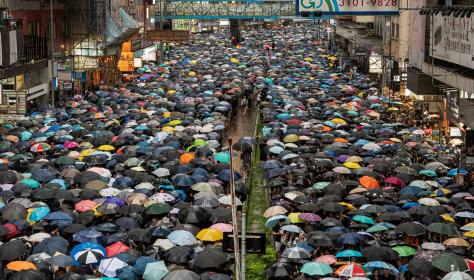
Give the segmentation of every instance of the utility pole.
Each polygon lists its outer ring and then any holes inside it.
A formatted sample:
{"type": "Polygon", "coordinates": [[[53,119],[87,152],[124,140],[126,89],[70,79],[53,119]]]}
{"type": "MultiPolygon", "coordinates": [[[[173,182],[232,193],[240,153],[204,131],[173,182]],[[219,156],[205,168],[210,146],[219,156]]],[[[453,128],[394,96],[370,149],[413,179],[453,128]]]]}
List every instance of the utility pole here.
{"type": "Polygon", "coordinates": [[[50,33],[51,53],[51,100],[52,106],[54,109],[55,105],[55,100],[54,81],[54,31],[53,4],[53,0],[50,0],[50,33]]]}
{"type": "Polygon", "coordinates": [[[230,189],[232,213],[233,237],[234,248],[235,264],[235,280],[241,280],[241,263],[239,247],[238,236],[239,233],[238,224],[237,210],[235,192],[234,170],[233,159],[233,150],[232,145],[233,143],[231,137],[228,140],[229,151],[231,156],[230,161],[230,189]]]}

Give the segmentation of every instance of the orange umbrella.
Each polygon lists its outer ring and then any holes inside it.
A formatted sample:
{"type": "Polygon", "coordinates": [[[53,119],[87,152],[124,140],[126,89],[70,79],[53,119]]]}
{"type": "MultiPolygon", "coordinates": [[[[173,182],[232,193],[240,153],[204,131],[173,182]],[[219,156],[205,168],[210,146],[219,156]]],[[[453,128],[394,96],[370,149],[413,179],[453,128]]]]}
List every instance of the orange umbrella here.
{"type": "Polygon", "coordinates": [[[347,139],[341,138],[338,138],[334,139],[334,142],[344,143],[348,143],[349,141],[347,139]]]}
{"type": "Polygon", "coordinates": [[[181,155],[179,159],[179,163],[184,165],[185,164],[189,164],[194,158],[195,160],[195,154],[193,153],[185,153],[181,155]]]}
{"type": "Polygon", "coordinates": [[[379,188],[379,184],[377,180],[372,177],[368,176],[364,176],[360,178],[359,181],[361,184],[363,186],[368,189],[379,188]]]}
{"type": "Polygon", "coordinates": [[[18,271],[27,270],[29,269],[36,270],[36,266],[33,263],[25,261],[13,261],[7,264],[7,269],[14,271],[18,271]]]}
{"type": "Polygon", "coordinates": [[[19,138],[17,136],[13,135],[8,135],[4,137],[6,138],[5,139],[11,142],[17,143],[19,142],[19,138]]]}
{"type": "Polygon", "coordinates": [[[329,126],[323,126],[323,132],[328,132],[332,130],[329,126]]]}

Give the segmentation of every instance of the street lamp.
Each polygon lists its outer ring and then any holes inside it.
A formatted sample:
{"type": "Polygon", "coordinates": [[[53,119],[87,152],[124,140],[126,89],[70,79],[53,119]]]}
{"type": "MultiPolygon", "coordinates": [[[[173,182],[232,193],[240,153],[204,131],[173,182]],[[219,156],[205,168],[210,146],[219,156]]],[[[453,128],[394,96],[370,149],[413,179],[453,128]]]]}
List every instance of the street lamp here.
{"type": "Polygon", "coordinates": [[[53,109],[55,105],[55,101],[54,82],[54,31],[53,4],[53,0],[50,0],[50,32],[51,52],[51,101],[53,109]]]}

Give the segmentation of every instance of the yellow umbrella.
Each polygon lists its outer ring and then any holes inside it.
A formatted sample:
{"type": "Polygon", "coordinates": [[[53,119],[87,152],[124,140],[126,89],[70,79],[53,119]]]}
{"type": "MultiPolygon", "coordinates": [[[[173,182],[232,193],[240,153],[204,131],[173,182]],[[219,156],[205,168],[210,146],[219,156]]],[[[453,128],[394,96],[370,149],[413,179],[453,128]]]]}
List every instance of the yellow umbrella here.
{"type": "Polygon", "coordinates": [[[217,229],[211,228],[205,228],[207,229],[202,229],[196,236],[196,238],[202,241],[208,241],[213,242],[218,241],[223,239],[223,232],[217,229]]]}
{"type": "Polygon", "coordinates": [[[168,90],[167,93],[168,95],[172,95],[176,93],[176,90],[168,90]]]}
{"type": "Polygon", "coordinates": [[[467,231],[469,232],[465,232],[463,235],[467,237],[473,237],[474,239],[474,231],[467,231]]]}
{"type": "Polygon", "coordinates": [[[450,216],[446,214],[442,214],[444,215],[440,215],[445,221],[450,222],[455,222],[455,220],[450,216]]]}
{"type": "Polygon", "coordinates": [[[89,148],[88,149],[82,150],[80,153],[82,157],[86,157],[91,155],[91,154],[97,150],[89,148]]]}
{"type": "Polygon", "coordinates": [[[290,134],[286,136],[283,139],[284,142],[287,143],[293,143],[299,141],[299,139],[298,135],[294,134],[290,134]]]}
{"type": "Polygon", "coordinates": [[[394,111],[399,111],[399,109],[395,107],[391,107],[387,109],[387,111],[391,111],[396,112],[394,111]]]}
{"type": "Polygon", "coordinates": [[[146,171],[143,167],[139,166],[135,166],[137,167],[133,167],[130,169],[136,171],[141,172],[145,172],[146,171]]]}
{"type": "Polygon", "coordinates": [[[313,60],[313,58],[309,57],[305,58],[304,57],[304,61],[308,62],[312,62],[313,60]]]}
{"type": "Polygon", "coordinates": [[[169,126],[166,126],[162,128],[163,133],[164,132],[167,132],[172,133],[174,130],[174,128],[169,126]]]}
{"type": "Polygon", "coordinates": [[[336,124],[346,124],[348,123],[344,120],[340,118],[335,118],[330,121],[336,124]]]}
{"type": "Polygon", "coordinates": [[[241,62],[236,58],[231,58],[230,60],[231,62],[237,64],[241,62]]]}
{"type": "Polygon", "coordinates": [[[192,71],[191,70],[188,74],[189,77],[195,77],[196,76],[196,72],[192,71]]]}
{"type": "Polygon", "coordinates": [[[164,112],[163,115],[164,118],[168,118],[171,117],[171,112],[164,112]]]}
{"type": "Polygon", "coordinates": [[[335,56],[331,56],[327,58],[331,60],[335,60],[338,58],[335,56]]]}
{"type": "Polygon", "coordinates": [[[304,223],[305,221],[300,219],[298,216],[302,213],[290,213],[288,216],[289,219],[291,223],[304,223]]]}
{"type": "Polygon", "coordinates": [[[356,162],[345,162],[343,165],[348,168],[352,169],[356,169],[361,168],[360,164],[359,164],[356,162]]]}
{"type": "Polygon", "coordinates": [[[338,204],[342,206],[346,207],[351,210],[356,210],[357,208],[352,205],[352,204],[344,202],[339,202],[338,204]]]}
{"type": "Polygon", "coordinates": [[[388,139],[394,142],[400,143],[403,141],[397,138],[390,138],[388,139]]]}
{"type": "Polygon", "coordinates": [[[114,151],[115,149],[116,148],[110,145],[102,145],[98,147],[98,150],[105,151],[114,151]]]}
{"type": "Polygon", "coordinates": [[[174,120],[170,121],[167,125],[172,126],[176,126],[182,123],[182,121],[180,120],[174,120]]]}

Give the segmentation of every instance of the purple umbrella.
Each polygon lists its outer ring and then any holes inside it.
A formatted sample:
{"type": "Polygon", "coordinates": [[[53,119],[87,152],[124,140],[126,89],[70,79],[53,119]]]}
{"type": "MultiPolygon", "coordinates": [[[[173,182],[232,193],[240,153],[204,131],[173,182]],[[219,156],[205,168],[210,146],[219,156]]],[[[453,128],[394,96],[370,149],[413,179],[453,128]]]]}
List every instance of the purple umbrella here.
{"type": "Polygon", "coordinates": [[[313,213],[302,213],[298,215],[299,218],[306,221],[313,222],[319,222],[323,219],[318,215],[313,213]]]}

